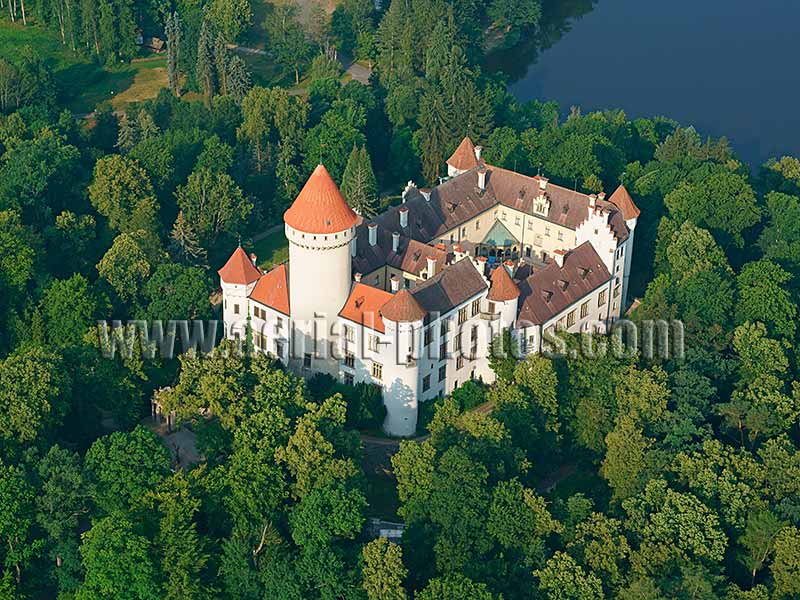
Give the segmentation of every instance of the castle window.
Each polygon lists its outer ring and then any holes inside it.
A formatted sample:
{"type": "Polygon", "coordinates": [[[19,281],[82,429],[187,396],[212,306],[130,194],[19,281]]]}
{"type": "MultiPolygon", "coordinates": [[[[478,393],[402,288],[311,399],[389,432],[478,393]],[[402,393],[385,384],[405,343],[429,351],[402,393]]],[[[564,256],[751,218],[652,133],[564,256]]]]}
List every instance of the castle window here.
{"type": "Polygon", "coordinates": [[[475,229],[478,230],[480,229],[480,221],[479,219],[475,221],[475,229]]]}
{"type": "Polygon", "coordinates": [[[448,322],[445,318],[441,323],[440,328],[440,336],[444,337],[447,333],[448,329],[448,322]]]}
{"type": "Polygon", "coordinates": [[[544,235],[548,237],[550,237],[550,229],[549,227],[545,227],[545,231],[544,235]]]}
{"type": "Polygon", "coordinates": [[[430,388],[430,375],[427,375],[423,377],[422,390],[424,392],[428,391],[430,388]]]}
{"type": "Polygon", "coordinates": [[[355,338],[354,332],[354,328],[346,325],[343,326],[344,329],[345,339],[348,342],[354,342],[355,338]]]}
{"type": "Polygon", "coordinates": [[[446,378],[446,365],[442,365],[439,369],[438,376],[440,382],[444,381],[446,378]]]}
{"type": "Polygon", "coordinates": [[[344,366],[348,368],[354,368],[354,361],[355,357],[353,353],[349,351],[345,353],[344,362],[344,366]]]}
{"type": "Polygon", "coordinates": [[[464,360],[463,356],[459,356],[456,361],[456,369],[459,370],[464,367],[464,360]]]}
{"type": "Polygon", "coordinates": [[[521,224],[521,220],[519,216],[516,216],[515,221],[515,225],[518,226],[521,224]]]}
{"type": "Polygon", "coordinates": [[[234,304],[234,314],[240,314],[239,311],[239,304],[234,304]]]}
{"type": "Polygon", "coordinates": [[[431,344],[432,338],[433,329],[432,327],[428,327],[424,332],[424,346],[428,347],[427,346],[431,344]]]}
{"type": "Polygon", "coordinates": [[[305,353],[303,359],[303,367],[307,369],[310,369],[312,364],[312,355],[309,353],[305,353]]]}
{"type": "Polygon", "coordinates": [[[614,289],[613,295],[614,297],[615,298],[619,297],[620,293],[620,286],[621,285],[617,284],[614,289]]]}
{"type": "Polygon", "coordinates": [[[601,307],[605,305],[606,301],[606,290],[604,289],[602,290],[601,290],[598,296],[598,307],[601,307]]]}
{"type": "Polygon", "coordinates": [[[563,236],[563,232],[559,231],[557,235],[557,237],[559,241],[563,241],[564,237],[563,236]]]}
{"type": "MultiPolygon", "coordinates": [[[[277,318],[276,326],[276,330],[282,330],[283,326],[283,319],[280,317],[277,318]]],[[[264,318],[266,318],[266,314],[265,313],[264,318]]]]}
{"type": "Polygon", "coordinates": [[[284,353],[284,347],[282,342],[280,341],[276,340],[274,344],[275,348],[275,353],[277,357],[282,357],[284,353]]]}
{"type": "Polygon", "coordinates": [[[462,237],[465,237],[466,235],[466,227],[462,227],[461,233],[462,237]]]}
{"type": "Polygon", "coordinates": [[[349,373],[345,373],[344,376],[344,383],[349,386],[355,385],[354,384],[354,378],[353,374],[349,373]]]}
{"type": "Polygon", "coordinates": [[[439,353],[439,359],[442,360],[446,359],[447,355],[447,342],[445,341],[440,344],[439,353]]]}
{"type": "Polygon", "coordinates": [[[472,326],[471,335],[471,341],[476,342],[477,342],[479,329],[477,325],[472,326]]]}
{"type": "Polygon", "coordinates": [[[489,302],[488,305],[488,312],[491,314],[495,314],[496,310],[496,306],[494,302],[489,302]]]}
{"type": "Polygon", "coordinates": [[[382,378],[382,364],[375,362],[373,362],[372,367],[372,376],[376,379],[381,380],[382,378]]]}
{"type": "Polygon", "coordinates": [[[581,319],[585,318],[588,314],[589,310],[589,301],[585,301],[587,302],[582,303],[580,310],[580,315],[581,319]]]}
{"type": "Polygon", "coordinates": [[[368,348],[370,351],[377,352],[379,351],[379,336],[370,334],[368,338],[368,348]]]}
{"type": "Polygon", "coordinates": [[[480,310],[480,299],[477,299],[472,302],[472,316],[474,316],[478,314],[480,310]]]}
{"type": "Polygon", "coordinates": [[[458,317],[458,324],[460,325],[464,323],[467,319],[467,308],[465,307],[460,309],[459,308],[458,317]]]}
{"type": "Polygon", "coordinates": [[[454,352],[460,352],[461,350],[461,336],[460,331],[454,338],[454,352]]]}
{"type": "Polygon", "coordinates": [[[576,316],[576,312],[577,311],[573,310],[567,315],[567,327],[571,327],[575,324],[576,316]]]}
{"type": "Polygon", "coordinates": [[[534,242],[533,242],[535,246],[542,246],[543,244],[543,240],[541,235],[537,234],[534,238],[534,242]]]}

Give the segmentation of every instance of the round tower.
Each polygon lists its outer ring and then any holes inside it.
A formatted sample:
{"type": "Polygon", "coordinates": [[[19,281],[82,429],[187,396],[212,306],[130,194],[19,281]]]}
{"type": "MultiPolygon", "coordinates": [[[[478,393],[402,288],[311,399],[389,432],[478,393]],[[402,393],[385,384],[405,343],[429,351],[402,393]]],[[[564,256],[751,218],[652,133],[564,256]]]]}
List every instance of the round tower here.
{"type": "Polygon", "coordinates": [[[292,205],[284,214],[285,234],[289,244],[289,287],[291,316],[294,322],[309,322],[322,317],[326,318],[328,331],[347,299],[351,288],[351,261],[350,246],[353,242],[357,216],[348,205],[325,167],[320,164],[316,168],[292,205]]]}
{"type": "Polygon", "coordinates": [[[382,428],[387,434],[398,437],[409,437],[415,435],[418,417],[418,398],[420,394],[420,382],[419,361],[423,355],[423,329],[426,312],[408,290],[402,288],[381,308],[381,314],[387,333],[395,346],[394,360],[389,364],[384,366],[384,379],[387,383],[384,388],[384,403],[388,412],[382,428]]]}

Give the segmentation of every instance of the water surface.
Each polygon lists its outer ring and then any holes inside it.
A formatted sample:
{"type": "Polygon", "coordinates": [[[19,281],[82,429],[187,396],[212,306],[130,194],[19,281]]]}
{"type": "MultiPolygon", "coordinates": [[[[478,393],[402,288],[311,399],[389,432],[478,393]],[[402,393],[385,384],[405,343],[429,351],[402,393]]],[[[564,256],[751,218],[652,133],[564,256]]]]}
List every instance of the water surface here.
{"type": "Polygon", "coordinates": [[[523,42],[517,49],[494,57],[490,67],[500,68],[512,77],[511,92],[520,100],[538,99],[558,101],[565,110],[576,104],[585,111],[608,108],[623,108],[629,117],[664,115],[696,127],[701,134],[728,137],[740,157],[755,166],[770,157],[788,154],[800,156],[800,0],[673,0],[669,2],[650,0],[546,0],[544,33],[523,42]]]}

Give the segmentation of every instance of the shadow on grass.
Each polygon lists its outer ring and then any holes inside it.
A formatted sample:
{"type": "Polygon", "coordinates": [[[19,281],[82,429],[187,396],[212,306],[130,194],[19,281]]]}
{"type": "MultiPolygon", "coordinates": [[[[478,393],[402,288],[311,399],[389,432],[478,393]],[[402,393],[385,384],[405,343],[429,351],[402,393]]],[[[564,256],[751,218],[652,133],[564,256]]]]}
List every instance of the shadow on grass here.
{"type": "Polygon", "coordinates": [[[71,111],[78,113],[87,113],[93,111],[98,104],[129,88],[133,83],[137,69],[130,66],[121,67],[113,70],[106,70],[101,65],[94,63],[76,63],[58,72],[58,78],[62,87],[64,99],[71,111]]]}

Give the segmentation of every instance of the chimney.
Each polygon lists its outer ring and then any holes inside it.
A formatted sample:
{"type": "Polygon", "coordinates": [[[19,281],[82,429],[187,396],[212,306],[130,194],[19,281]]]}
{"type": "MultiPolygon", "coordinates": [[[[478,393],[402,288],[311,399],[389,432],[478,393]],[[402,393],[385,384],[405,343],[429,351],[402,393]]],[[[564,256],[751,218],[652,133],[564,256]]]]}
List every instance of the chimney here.
{"type": "Polygon", "coordinates": [[[396,254],[397,253],[399,248],[400,234],[397,232],[393,232],[392,237],[392,252],[396,254]]]}
{"type": "Polygon", "coordinates": [[[257,266],[257,256],[255,253],[251,253],[250,255],[250,259],[253,265],[256,266],[257,266]]]}
{"type": "Polygon", "coordinates": [[[409,180],[402,194],[402,198],[403,202],[405,202],[407,194],[413,189],[417,189],[413,181],[409,180]]]}
{"type": "Polygon", "coordinates": [[[478,186],[481,191],[485,191],[486,187],[486,176],[487,170],[485,165],[481,165],[478,170],[478,186]]]}
{"type": "Polygon", "coordinates": [[[480,161],[481,159],[482,150],[482,146],[475,146],[474,149],[475,156],[477,161],[480,161]]]}
{"type": "Polygon", "coordinates": [[[354,275],[354,279],[357,283],[361,281],[362,277],[362,274],[358,272],[357,271],[354,275]]]}
{"type": "Polygon", "coordinates": [[[553,256],[555,261],[559,268],[563,268],[564,264],[564,260],[567,253],[565,250],[559,249],[553,252],[553,256]]]}
{"type": "Polygon", "coordinates": [[[435,276],[436,258],[432,256],[427,256],[427,266],[428,278],[435,276]]]}
{"type": "Polygon", "coordinates": [[[541,191],[545,191],[547,186],[548,180],[547,178],[542,176],[538,176],[539,182],[539,188],[541,191]]]}
{"type": "Polygon", "coordinates": [[[408,225],[408,216],[409,210],[407,207],[403,206],[399,208],[399,214],[400,226],[405,229],[408,225]]]}
{"type": "Polygon", "coordinates": [[[378,225],[375,223],[370,223],[368,226],[369,242],[370,246],[375,246],[377,243],[377,231],[378,225]]]}
{"type": "Polygon", "coordinates": [[[398,292],[400,287],[400,281],[398,277],[394,275],[391,276],[390,282],[391,288],[391,292],[394,293],[398,292]]]}
{"type": "Polygon", "coordinates": [[[597,197],[595,194],[590,194],[589,197],[589,207],[590,209],[594,209],[596,207],[596,203],[597,197]]]}

